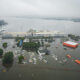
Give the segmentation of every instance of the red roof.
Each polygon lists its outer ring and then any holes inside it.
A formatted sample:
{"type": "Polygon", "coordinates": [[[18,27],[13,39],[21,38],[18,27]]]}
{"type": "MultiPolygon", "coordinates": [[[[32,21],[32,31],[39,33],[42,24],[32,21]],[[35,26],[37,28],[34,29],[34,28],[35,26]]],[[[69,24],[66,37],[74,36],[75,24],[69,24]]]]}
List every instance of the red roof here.
{"type": "Polygon", "coordinates": [[[75,60],[76,63],[80,64],[80,60],[75,60]]]}
{"type": "Polygon", "coordinates": [[[76,48],[79,44],[74,42],[68,41],[67,41],[63,43],[63,45],[69,47],[76,48]]]}

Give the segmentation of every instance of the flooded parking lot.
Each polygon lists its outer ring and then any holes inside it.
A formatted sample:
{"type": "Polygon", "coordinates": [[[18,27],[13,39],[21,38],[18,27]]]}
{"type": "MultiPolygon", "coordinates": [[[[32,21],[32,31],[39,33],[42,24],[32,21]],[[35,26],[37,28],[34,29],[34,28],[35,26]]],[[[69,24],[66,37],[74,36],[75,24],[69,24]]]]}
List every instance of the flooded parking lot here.
{"type": "MultiPolygon", "coordinates": [[[[8,69],[2,66],[1,65],[1,58],[0,61],[0,80],[6,80],[4,79],[11,80],[23,80],[27,79],[32,80],[42,80],[40,79],[45,80],[45,79],[48,80],[65,80],[63,79],[67,80],[67,79],[69,80],[74,79],[72,80],[77,80],[79,79],[80,69],[80,65],[75,63],[74,60],[76,59],[80,59],[80,47],[79,47],[75,49],[69,48],[67,46],[67,50],[64,49],[64,47],[60,41],[60,38],[56,38],[55,42],[50,43],[51,46],[47,48],[50,50],[50,55],[39,56],[36,52],[28,52],[24,50],[20,50],[22,49],[16,46],[15,47],[14,49],[13,47],[16,43],[14,39],[7,39],[1,40],[2,43],[5,42],[9,43],[8,44],[8,46],[5,50],[4,48],[5,53],[7,51],[13,51],[14,55],[14,62],[13,66],[8,69]],[[22,54],[25,58],[23,62],[23,64],[18,64],[18,59],[17,59],[20,54],[22,54]],[[72,57],[70,59],[65,55],[70,54],[72,57]]],[[[1,45],[0,43],[0,47],[2,47],[2,44],[1,45]]]]}

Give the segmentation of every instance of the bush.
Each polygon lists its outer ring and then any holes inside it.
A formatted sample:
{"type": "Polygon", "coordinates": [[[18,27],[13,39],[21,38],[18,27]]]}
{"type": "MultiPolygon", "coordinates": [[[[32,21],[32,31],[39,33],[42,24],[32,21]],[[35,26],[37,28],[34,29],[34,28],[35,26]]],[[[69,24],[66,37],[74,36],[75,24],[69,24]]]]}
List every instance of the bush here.
{"type": "Polygon", "coordinates": [[[7,43],[3,43],[3,47],[6,48],[7,48],[7,43]]]}
{"type": "Polygon", "coordinates": [[[3,49],[0,49],[0,58],[3,54],[3,49]]]}
{"type": "Polygon", "coordinates": [[[80,36],[77,36],[72,34],[68,34],[68,38],[69,37],[74,40],[77,41],[79,41],[80,37],[80,36]]]}
{"type": "Polygon", "coordinates": [[[22,62],[24,58],[25,57],[21,55],[18,57],[19,63],[23,63],[22,62]]]}
{"type": "Polygon", "coordinates": [[[5,64],[12,64],[13,62],[13,52],[9,52],[5,53],[5,54],[2,61],[4,65],[5,64]]]}

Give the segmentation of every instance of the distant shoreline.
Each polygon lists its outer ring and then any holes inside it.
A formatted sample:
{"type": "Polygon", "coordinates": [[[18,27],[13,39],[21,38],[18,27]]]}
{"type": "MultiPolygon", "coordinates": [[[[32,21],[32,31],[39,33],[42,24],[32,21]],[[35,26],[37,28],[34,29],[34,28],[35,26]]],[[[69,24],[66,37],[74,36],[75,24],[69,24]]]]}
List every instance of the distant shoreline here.
{"type": "Polygon", "coordinates": [[[8,23],[3,20],[0,20],[0,26],[7,25],[8,23]]]}

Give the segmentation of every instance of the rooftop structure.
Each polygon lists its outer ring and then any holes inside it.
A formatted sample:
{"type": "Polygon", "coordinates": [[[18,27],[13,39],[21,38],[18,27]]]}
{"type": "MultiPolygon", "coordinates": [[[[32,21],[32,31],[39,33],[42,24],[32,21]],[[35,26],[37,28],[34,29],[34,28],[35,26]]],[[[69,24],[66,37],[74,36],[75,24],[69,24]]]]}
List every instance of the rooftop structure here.
{"type": "MultiPolygon", "coordinates": [[[[32,35],[33,36],[42,36],[46,37],[51,36],[57,36],[64,35],[64,33],[63,32],[55,31],[35,31],[37,32],[33,32],[32,35]]],[[[30,34],[32,32],[27,33],[30,34]]]]}
{"type": "Polygon", "coordinates": [[[78,43],[70,41],[67,41],[62,44],[65,46],[75,48],[78,46],[78,43]]]}
{"type": "Polygon", "coordinates": [[[30,31],[26,32],[6,32],[3,34],[9,35],[9,34],[14,36],[15,37],[20,36],[18,37],[31,36],[42,36],[46,37],[51,36],[63,36],[64,34],[64,32],[54,31],[37,31],[31,32],[33,31],[30,31]]]}

